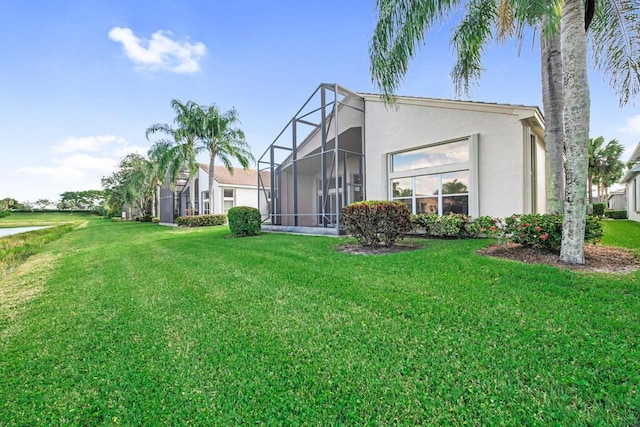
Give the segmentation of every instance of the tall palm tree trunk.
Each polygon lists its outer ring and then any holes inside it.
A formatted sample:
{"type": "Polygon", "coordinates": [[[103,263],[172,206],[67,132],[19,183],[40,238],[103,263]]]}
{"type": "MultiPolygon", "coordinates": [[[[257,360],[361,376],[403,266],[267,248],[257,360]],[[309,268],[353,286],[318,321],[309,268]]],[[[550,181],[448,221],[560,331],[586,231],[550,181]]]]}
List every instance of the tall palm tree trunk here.
{"type": "Polygon", "coordinates": [[[195,175],[194,173],[190,173],[189,178],[189,187],[190,206],[188,206],[189,212],[188,216],[189,215],[191,216],[195,215],[195,175]]]}
{"type": "Polygon", "coordinates": [[[208,184],[209,192],[209,208],[210,214],[215,214],[214,205],[214,199],[215,201],[214,192],[214,177],[215,171],[214,167],[215,165],[216,151],[210,151],[209,172],[209,180],[208,184]]]}
{"type": "Polygon", "coordinates": [[[561,38],[563,69],[564,93],[565,145],[567,162],[566,179],[566,194],[560,260],[570,264],[584,264],[584,237],[585,233],[589,134],[590,98],[587,72],[586,37],[584,26],[585,10],[583,0],[565,0],[561,21],[561,38]]]}
{"type": "Polygon", "coordinates": [[[563,103],[563,83],[561,50],[559,33],[548,35],[544,30],[546,22],[541,22],[540,29],[542,94],[543,106],[545,118],[546,174],[547,212],[554,214],[562,214],[564,207],[565,186],[564,181],[564,124],[562,119],[563,103]]]}

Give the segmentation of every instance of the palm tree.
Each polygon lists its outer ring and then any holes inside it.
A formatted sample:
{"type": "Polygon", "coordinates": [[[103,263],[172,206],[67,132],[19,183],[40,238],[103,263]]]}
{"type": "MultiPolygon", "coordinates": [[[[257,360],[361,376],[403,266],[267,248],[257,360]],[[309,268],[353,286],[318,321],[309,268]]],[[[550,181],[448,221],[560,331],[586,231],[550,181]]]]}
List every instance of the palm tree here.
{"type": "Polygon", "coordinates": [[[564,144],[566,159],[566,180],[565,199],[560,260],[569,264],[584,264],[584,240],[586,220],[586,194],[590,113],[590,97],[587,68],[587,42],[585,26],[585,7],[584,0],[564,0],[561,22],[561,47],[564,89],[563,95],[564,109],[564,144]]]}
{"type": "Polygon", "coordinates": [[[150,134],[160,132],[170,136],[171,140],[163,139],[159,141],[163,148],[162,156],[159,160],[164,167],[159,170],[162,175],[167,172],[171,183],[175,182],[179,175],[186,169],[189,175],[190,195],[191,206],[187,206],[188,214],[193,215],[196,197],[195,192],[195,181],[199,167],[197,160],[197,155],[207,148],[201,144],[199,137],[201,130],[201,109],[196,103],[189,101],[184,104],[175,99],[171,101],[171,106],[176,115],[174,121],[175,128],[167,124],[159,123],[151,125],[146,131],[145,135],[148,140],[150,134]]]}
{"type": "Polygon", "coordinates": [[[602,202],[602,196],[608,197],[608,187],[617,182],[621,178],[624,167],[624,163],[620,159],[625,147],[615,139],[611,140],[604,146],[604,137],[600,136],[589,140],[588,157],[588,185],[589,203],[593,203],[592,187],[594,183],[597,185],[598,202],[602,202]]]}
{"type": "MultiPolygon", "coordinates": [[[[557,138],[568,123],[571,132],[562,139],[573,138],[566,169],[572,169],[571,185],[582,179],[582,186],[586,185],[586,167],[582,167],[586,141],[583,134],[586,128],[588,136],[588,83],[581,67],[583,56],[586,68],[586,31],[593,16],[595,0],[587,0],[588,12],[583,7],[576,9],[575,0],[565,0],[561,21],[571,27],[566,29],[561,26],[560,38],[567,51],[558,50],[557,29],[560,1],[468,0],[467,12],[452,41],[460,57],[452,73],[457,91],[468,88],[469,80],[477,79],[481,71],[480,63],[483,46],[493,34],[493,23],[500,30],[498,34],[511,34],[510,28],[522,28],[526,25],[540,25],[548,43],[543,45],[543,102],[547,115],[552,114],[551,125],[557,138]],[[562,107],[561,86],[568,80],[581,80],[583,90],[574,84],[568,92],[572,97],[569,106],[562,107]],[[559,79],[557,59],[561,53],[563,81],[559,79]],[[554,93],[556,97],[552,102],[546,98],[554,93]],[[578,22],[583,29],[578,33],[578,22]],[[584,108],[581,112],[573,107],[584,108]]],[[[459,1],[414,0],[410,1],[378,0],[379,18],[373,37],[370,51],[372,78],[382,88],[385,99],[391,100],[403,76],[407,73],[409,60],[415,56],[417,45],[424,42],[425,34],[435,22],[442,21],[460,5],[459,1]]],[[[637,93],[640,87],[640,76],[637,72],[639,60],[637,54],[640,44],[637,1],[603,0],[598,5],[593,22],[598,34],[593,40],[594,52],[599,59],[596,64],[611,76],[610,84],[618,90],[622,103],[637,93]]],[[[562,261],[572,263],[584,263],[582,240],[584,229],[584,223],[582,227],[566,226],[567,235],[563,237],[562,261]]],[[[548,145],[555,148],[550,158],[552,171],[550,191],[554,193],[550,201],[551,209],[558,210],[562,178],[562,143],[549,137],[548,145]]],[[[584,222],[577,188],[567,186],[565,202],[565,222],[569,216],[571,224],[584,222]],[[566,206],[576,202],[575,210],[566,206]]]]}
{"type": "Polygon", "coordinates": [[[149,173],[152,168],[151,162],[142,155],[132,153],[124,157],[120,162],[117,170],[112,176],[103,178],[102,183],[112,208],[126,204],[133,208],[137,208],[139,212],[144,213],[152,203],[154,192],[154,183],[149,173]]]}
{"type": "Polygon", "coordinates": [[[214,190],[215,160],[219,159],[229,172],[233,174],[232,159],[237,160],[244,169],[248,169],[250,163],[254,158],[250,151],[250,147],[246,141],[244,132],[234,125],[239,124],[238,113],[234,108],[224,113],[220,113],[216,105],[213,104],[207,107],[200,107],[200,129],[199,136],[203,145],[209,151],[209,179],[208,186],[209,194],[210,212],[214,213],[214,190]]]}

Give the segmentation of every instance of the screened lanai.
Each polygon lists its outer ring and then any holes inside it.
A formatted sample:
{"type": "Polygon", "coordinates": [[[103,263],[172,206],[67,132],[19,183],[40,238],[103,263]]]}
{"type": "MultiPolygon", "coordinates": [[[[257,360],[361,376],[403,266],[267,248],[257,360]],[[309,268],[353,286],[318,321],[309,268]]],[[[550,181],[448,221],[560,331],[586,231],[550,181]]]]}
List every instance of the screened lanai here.
{"type": "Polygon", "coordinates": [[[339,234],[341,229],[341,208],[347,204],[365,199],[364,171],[364,101],[361,96],[336,84],[320,84],[258,160],[258,170],[269,172],[271,182],[263,182],[259,177],[259,187],[268,201],[268,213],[263,216],[263,228],[275,230],[305,232],[324,234],[339,234]]]}

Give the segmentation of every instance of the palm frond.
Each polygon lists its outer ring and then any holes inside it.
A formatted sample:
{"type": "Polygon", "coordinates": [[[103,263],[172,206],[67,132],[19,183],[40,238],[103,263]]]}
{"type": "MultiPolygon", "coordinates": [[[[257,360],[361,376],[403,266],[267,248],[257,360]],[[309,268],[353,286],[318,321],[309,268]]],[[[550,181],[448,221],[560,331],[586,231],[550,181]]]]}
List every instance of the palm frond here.
{"type": "Polygon", "coordinates": [[[470,89],[470,84],[478,80],[483,70],[482,63],[482,55],[487,41],[493,37],[493,24],[496,20],[500,21],[513,20],[513,16],[509,17],[498,17],[499,4],[494,0],[472,0],[467,3],[466,13],[461,23],[455,30],[450,43],[457,55],[456,63],[452,70],[451,75],[457,95],[468,94],[470,89]]]}
{"type": "Polygon", "coordinates": [[[424,44],[427,31],[436,23],[444,21],[454,9],[461,4],[461,0],[377,0],[377,7],[379,14],[369,50],[372,81],[380,88],[386,101],[392,102],[394,94],[407,73],[409,62],[415,57],[418,47],[424,44]]]}
{"type": "Polygon", "coordinates": [[[618,95],[620,106],[626,105],[630,99],[635,99],[640,92],[640,0],[597,0],[595,12],[589,33],[595,67],[609,80],[609,86],[618,95]]]}

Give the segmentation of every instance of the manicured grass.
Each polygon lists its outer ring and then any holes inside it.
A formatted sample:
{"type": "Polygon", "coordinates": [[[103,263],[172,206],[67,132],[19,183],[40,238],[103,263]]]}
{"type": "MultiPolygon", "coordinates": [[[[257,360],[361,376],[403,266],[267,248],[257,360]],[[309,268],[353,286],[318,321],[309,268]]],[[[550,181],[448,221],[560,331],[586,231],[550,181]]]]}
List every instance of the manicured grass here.
{"type": "Polygon", "coordinates": [[[603,228],[604,234],[602,240],[603,244],[620,246],[632,249],[640,249],[640,222],[628,220],[605,220],[603,223],[603,228]]]}
{"type": "Polygon", "coordinates": [[[42,212],[31,212],[27,213],[23,212],[13,212],[8,217],[0,218],[0,228],[7,228],[29,226],[50,225],[68,222],[81,221],[91,218],[97,218],[96,214],[90,213],[85,214],[81,213],[42,212]]]}
{"type": "Polygon", "coordinates": [[[0,238],[0,279],[2,279],[9,269],[21,263],[30,256],[37,252],[41,248],[47,244],[59,238],[64,234],[72,230],[82,223],[77,221],[59,225],[3,237],[0,238]]]}
{"type": "Polygon", "coordinates": [[[137,223],[113,223],[89,218],[88,224],[51,243],[2,283],[0,322],[0,425],[84,425],[107,424],[146,425],[518,425],[633,425],[640,422],[640,272],[626,275],[580,274],[545,266],[527,265],[475,255],[485,241],[416,241],[425,247],[417,251],[376,256],[346,254],[333,250],[344,239],[275,234],[230,239],[227,227],[177,229],[137,223]]]}

